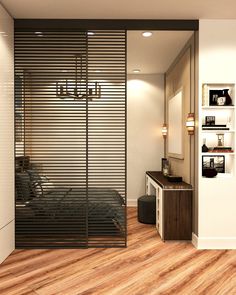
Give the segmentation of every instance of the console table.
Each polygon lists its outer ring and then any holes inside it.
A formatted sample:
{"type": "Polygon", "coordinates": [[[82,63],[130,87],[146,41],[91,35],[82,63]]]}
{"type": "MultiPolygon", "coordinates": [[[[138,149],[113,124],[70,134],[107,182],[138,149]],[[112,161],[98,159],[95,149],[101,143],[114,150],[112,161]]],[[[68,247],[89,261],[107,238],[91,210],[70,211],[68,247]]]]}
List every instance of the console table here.
{"type": "Polygon", "coordinates": [[[146,171],[146,194],[151,195],[156,195],[156,227],[159,233],[162,240],[192,240],[192,195],[193,189],[191,185],[184,182],[170,182],[163,176],[162,172],[158,171],[146,171]]]}

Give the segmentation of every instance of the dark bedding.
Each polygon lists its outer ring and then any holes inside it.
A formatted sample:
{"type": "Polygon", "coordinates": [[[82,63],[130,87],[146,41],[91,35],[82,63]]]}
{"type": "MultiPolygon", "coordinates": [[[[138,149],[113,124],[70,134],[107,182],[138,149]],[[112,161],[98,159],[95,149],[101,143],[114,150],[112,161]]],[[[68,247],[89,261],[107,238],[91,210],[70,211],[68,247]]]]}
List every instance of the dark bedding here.
{"type": "Polygon", "coordinates": [[[57,190],[51,192],[46,194],[39,197],[34,198],[27,203],[27,206],[31,207],[34,211],[45,215],[53,218],[63,216],[77,216],[79,212],[81,217],[83,213],[85,214],[88,208],[88,216],[95,217],[95,216],[99,217],[114,218],[120,223],[123,224],[123,210],[122,206],[124,203],[122,198],[117,191],[113,190],[103,189],[88,189],[88,198],[86,198],[86,192],[83,190],[73,188],[67,190],[58,188],[57,190]]]}
{"type": "Polygon", "coordinates": [[[105,234],[124,233],[125,223],[124,201],[120,194],[115,190],[104,188],[89,188],[87,192],[84,188],[76,188],[45,186],[41,178],[36,179],[35,172],[30,171],[22,173],[18,173],[17,178],[17,195],[19,207],[16,208],[17,221],[19,224],[23,222],[30,222],[33,230],[38,230],[38,228],[47,224],[53,230],[58,227],[64,227],[66,231],[77,231],[79,226],[85,228],[86,222],[88,225],[88,231],[92,234],[105,234]],[[34,223],[35,219],[38,222],[34,223]]]}

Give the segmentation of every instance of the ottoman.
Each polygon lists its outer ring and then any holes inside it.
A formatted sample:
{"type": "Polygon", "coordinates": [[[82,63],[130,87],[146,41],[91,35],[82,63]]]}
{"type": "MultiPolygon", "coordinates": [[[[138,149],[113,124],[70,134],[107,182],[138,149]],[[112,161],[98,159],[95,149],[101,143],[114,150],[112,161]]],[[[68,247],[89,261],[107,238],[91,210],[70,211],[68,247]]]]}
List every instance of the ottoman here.
{"type": "Polygon", "coordinates": [[[152,195],[145,195],[138,198],[138,221],[142,223],[149,224],[156,224],[156,196],[152,195]]]}

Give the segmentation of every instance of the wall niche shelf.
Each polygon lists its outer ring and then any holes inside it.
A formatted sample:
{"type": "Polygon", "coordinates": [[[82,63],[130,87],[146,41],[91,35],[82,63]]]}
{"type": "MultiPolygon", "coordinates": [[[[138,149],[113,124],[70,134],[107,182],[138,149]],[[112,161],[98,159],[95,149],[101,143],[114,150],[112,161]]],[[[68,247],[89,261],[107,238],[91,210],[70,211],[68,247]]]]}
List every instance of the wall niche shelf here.
{"type": "Polygon", "coordinates": [[[230,105],[228,106],[202,106],[202,109],[209,110],[216,110],[231,109],[235,109],[235,106],[234,105],[230,105]]]}
{"type": "MultiPolygon", "coordinates": [[[[202,86],[202,105],[200,113],[201,115],[200,121],[202,122],[202,126],[199,128],[201,145],[205,144],[208,149],[216,149],[216,152],[201,152],[202,164],[202,173],[204,168],[214,167],[218,172],[217,176],[213,179],[229,178],[234,175],[235,157],[235,104],[235,84],[229,83],[204,83],[202,86]],[[221,148],[227,148],[227,152],[219,150],[221,148]]],[[[207,178],[203,176],[203,178],[209,179],[207,178]]]]}
{"type": "Polygon", "coordinates": [[[211,180],[227,179],[229,179],[233,177],[233,174],[231,173],[218,173],[216,177],[212,178],[202,177],[204,179],[208,181],[211,180]]]}
{"type": "Polygon", "coordinates": [[[223,130],[219,129],[209,130],[204,130],[203,128],[202,133],[215,133],[213,134],[218,133],[233,133],[236,131],[234,130],[223,130]]]}
{"type": "Polygon", "coordinates": [[[206,83],[202,84],[202,107],[208,107],[219,108],[217,107],[223,108],[228,107],[226,108],[233,107],[234,107],[235,101],[235,84],[231,83],[206,83]],[[217,97],[221,97],[223,95],[222,92],[224,90],[228,89],[228,93],[232,100],[232,103],[229,105],[217,105],[217,97]]]}
{"type": "Polygon", "coordinates": [[[224,155],[225,156],[226,155],[233,156],[236,154],[233,152],[227,152],[223,153],[222,151],[222,153],[210,152],[202,152],[202,155],[211,156],[219,156],[224,155]]]}

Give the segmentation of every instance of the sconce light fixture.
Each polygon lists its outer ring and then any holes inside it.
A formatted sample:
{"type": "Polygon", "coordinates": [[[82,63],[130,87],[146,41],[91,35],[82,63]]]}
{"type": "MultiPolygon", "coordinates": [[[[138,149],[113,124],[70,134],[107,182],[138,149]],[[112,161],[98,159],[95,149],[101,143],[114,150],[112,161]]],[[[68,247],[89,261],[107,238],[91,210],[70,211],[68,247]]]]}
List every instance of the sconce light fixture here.
{"type": "Polygon", "coordinates": [[[188,113],[187,120],[186,119],[186,124],[187,130],[189,135],[193,135],[194,134],[195,122],[194,113],[188,113]]]}
{"type": "Polygon", "coordinates": [[[164,139],[167,137],[167,125],[164,123],[162,127],[162,135],[164,139]]]}

